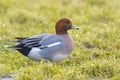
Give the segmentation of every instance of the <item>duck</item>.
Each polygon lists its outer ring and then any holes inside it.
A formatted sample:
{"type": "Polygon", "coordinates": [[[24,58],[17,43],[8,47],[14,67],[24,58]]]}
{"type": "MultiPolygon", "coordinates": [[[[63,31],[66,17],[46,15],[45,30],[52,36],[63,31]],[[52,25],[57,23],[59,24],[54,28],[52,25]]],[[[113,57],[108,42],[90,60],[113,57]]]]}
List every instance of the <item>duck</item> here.
{"type": "Polygon", "coordinates": [[[74,46],[74,42],[71,36],[68,32],[68,30],[74,29],[75,30],[79,30],[79,28],[74,25],[73,25],[71,20],[67,18],[62,18],[58,20],[55,26],[55,28],[56,34],[50,34],[46,33],[42,34],[29,37],[17,37],[15,38],[15,42],[17,42],[17,44],[13,46],[8,47],[11,48],[12,48],[16,50],[22,54],[23,55],[31,59],[38,61],[45,60],[53,62],[58,62],[63,60],[69,57],[71,54],[73,50],[74,46]]]}

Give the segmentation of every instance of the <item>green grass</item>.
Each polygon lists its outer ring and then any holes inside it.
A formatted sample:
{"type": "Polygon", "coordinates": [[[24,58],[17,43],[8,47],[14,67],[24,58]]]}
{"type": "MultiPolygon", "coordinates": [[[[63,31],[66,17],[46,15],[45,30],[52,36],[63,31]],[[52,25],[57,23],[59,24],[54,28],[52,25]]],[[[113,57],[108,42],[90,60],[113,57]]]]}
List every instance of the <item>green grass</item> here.
{"type": "Polygon", "coordinates": [[[0,3],[0,76],[11,76],[16,80],[91,80],[95,79],[118,80],[120,79],[120,0],[1,0],[0,3]],[[74,22],[72,23],[76,25],[81,29],[78,31],[74,31],[72,30],[68,32],[72,35],[75,42],[75,46],[73,51],[72,54],[75,58],[69,58],[63,61],[55,63],[50,62],[46,63],[42,61],[41,62],[37,62],[27,58],[16,51],[11,49],[9,49],[5,48],[9,45],[14,45],[14,43],[10,43],[9,40],[13,40],[15,37],[20,36],[22,37],[35,35],[45,33],[55,33],[54,28],[55,24],[58,19],[65,17],[69,18],[74,22]]]}

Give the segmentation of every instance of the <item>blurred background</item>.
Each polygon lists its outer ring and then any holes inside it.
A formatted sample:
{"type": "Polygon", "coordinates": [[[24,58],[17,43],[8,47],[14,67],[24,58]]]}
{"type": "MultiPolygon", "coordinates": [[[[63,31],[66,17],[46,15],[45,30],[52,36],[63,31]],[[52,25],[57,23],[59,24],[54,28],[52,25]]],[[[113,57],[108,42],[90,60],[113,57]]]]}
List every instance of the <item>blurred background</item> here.
{"type": "Polygon", "coordinates": [[[120,78],[120,43],[120,0],[0,0],[0,79],[4,79],[7,78],[11,80],[13,79],[20,80],[28,79],[31,80],[81,80],[115,80],[119,80],[120,78]],[[54,34],[55,32],[54,27],[57,20],[64,17],[69,18],[72,20],[73,24],[79,27],[81,29],[78,31],[69,31],[75,41],[75,46],[74,50],[72,54],[75,58],[76,59],[68,59],[58,63],[50,63],[36,62],[29,59],[23,56],[16,51],[9,49],[5,48],[11,45],[13,45],[16,43],[10,43],[10,40],[14,40],[15,37],[23,37],[41,34],[44,33],[50,33],[54,34]]]}

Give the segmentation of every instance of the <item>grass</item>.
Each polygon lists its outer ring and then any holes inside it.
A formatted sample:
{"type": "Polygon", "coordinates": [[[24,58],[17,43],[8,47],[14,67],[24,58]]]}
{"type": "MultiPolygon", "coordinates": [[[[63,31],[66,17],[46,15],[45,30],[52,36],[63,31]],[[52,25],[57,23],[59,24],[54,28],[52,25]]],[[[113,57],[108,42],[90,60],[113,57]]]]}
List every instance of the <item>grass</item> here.
{"type": "Polygon", "coordinates": [[[101,80],[101,79],[108,80],[119,80],[120,78],[120,9],[120,1],[118,0],[63,0],[57,0],[59,1],[53,0],[18,0],[1,0],[0,3],[0,76],[9,76],[13,77],[14,80],[98,80],[96,79],[101,80]],[[37,62],[27,58],[16,51],[11,49],[7,49],[6,47],[10,45],[14,45],[14,43],[10,43],[9,40],[13,40],[14,38],[18,36],[22,36],[22,37],[40,34],[45,33],[55,33],[54,29],[55,23],[58,19],[62,18],[65,17],[69,18],[74,22],[72,23],[76,25],[81,29],[78,31],[69,31],[75,41],[75,46],[73,51],[72,54],[75,58],[69,58],[63,61],[55,63],[50,62],[46,63],[42,61],[41,62],[37,62]]]}

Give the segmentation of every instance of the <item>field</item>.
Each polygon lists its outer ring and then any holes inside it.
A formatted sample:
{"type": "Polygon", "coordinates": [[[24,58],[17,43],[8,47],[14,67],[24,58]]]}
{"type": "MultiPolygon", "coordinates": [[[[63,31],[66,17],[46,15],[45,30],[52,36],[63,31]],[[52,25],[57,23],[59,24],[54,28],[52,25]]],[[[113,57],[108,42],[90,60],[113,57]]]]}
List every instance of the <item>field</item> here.
{"type": "Polygon", "coordinates": [[[120,0],[0,0],[0,80],[7,78],[15,80],[120,80],[120,0]],[[38,62],[30,59],[24,56],[15,50],[6,48],[6,47],[14,45],[16,43],[11,43],[10,40],[14,40],[15,37],[23,37],[35,35],[44,33],[48,33],[55,34],[55,32],[54,27],[57,20],[64,17],[72,19],[72,23],[77,26],[81,29],[77,31],[75,30],[70,30],[69,32],[72,36],[74,40],[75,44],[72,54],[73,57],[60,62],[52,63],[54,62],[43,62],[45,61],[38,62]]]}

